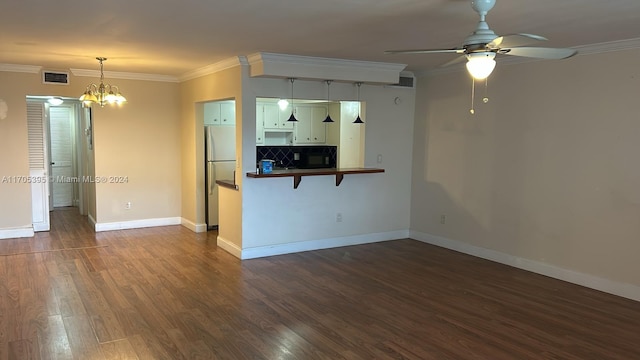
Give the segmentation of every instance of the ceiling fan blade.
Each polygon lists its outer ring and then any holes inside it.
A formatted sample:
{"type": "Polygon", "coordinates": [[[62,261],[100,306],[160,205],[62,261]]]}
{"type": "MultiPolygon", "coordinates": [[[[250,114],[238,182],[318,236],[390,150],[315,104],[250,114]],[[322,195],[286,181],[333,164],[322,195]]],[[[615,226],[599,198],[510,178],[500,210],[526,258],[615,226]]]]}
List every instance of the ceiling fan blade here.
{"type": "Polygon", "coordinates": [[[443,64],[438,67],[446,67],[460,63],[465,61],[468,58],[465,56],[459,56],[454,59],[443,64]]]}
{"type": "Polygon", "coordinates": [[[501,36],[488,43],[487,47],[494,49],[503,48],[509,48],[521,46],[526,45],[533,43],[537,41],[544,41],[548,40],[547,38],[537,35],[522,33],[518,33],[516,34],[512,34],[501,36]]]}
{"type": "Polygon", "coordinates": [[[547,59],[562,59],[570,57],[576,54],[577,50],[572,49],[568,48],[552,48],[530,47],[516,47],[508,49],[502,49],[498,52],[501,54],[534,58],[547,59]]]}
{"type": "Polygon", "coordinates": [[[383,52],[386,54],[417,54],[440,53],[457,53],[462,54],[465,50],[461,48],[456,48],[452,49],[425,49],[403,50],[390,50],[383,52]]]}

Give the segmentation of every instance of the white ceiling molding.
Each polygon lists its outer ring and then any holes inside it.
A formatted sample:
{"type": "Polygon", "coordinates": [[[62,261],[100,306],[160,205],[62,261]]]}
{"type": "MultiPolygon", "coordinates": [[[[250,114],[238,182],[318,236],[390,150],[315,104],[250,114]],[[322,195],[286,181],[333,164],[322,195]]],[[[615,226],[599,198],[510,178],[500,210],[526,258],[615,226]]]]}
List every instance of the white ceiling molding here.
{"type": "MultiPolygon", "coordinates": [[[[577,56],[590,55],[611,52],[613,52],[640,49],[640,38],[634,38],[630,39],[592,44],[572,47],[572,49],[578,50],[577,56]]],[[[458,72],[459,71],[466,71],[466,69],[463,62],[458,66],[452,66],[434,69],[426,71],[418,72],[415,74],[420,77],[424,76],[429,77],[458,72]]],[[[547,61],[549,60],[523,57],[505,56],[498,59],[498,66],[503,65],[524,63],[542,61],[547,61]]]]}
{"type": "Polygon", "coordinates": [[[243,56],[237,56],[197,69],[186,73],[180,76],[179,79],[181,82],[186,81],[200,77],[218,72],[232,68],[237,66],[248,65],[247,57],[243,56]]]}
{"type": "MultiPolygon", "coordinates": [[[[137,80],[151,81],[166,82],[179,82],[178,78],[174,76],[153,74],[138,73],[122,72],[104,71],[105,78],[114,79],[137,80]]],[[[100,70],[75,69],[70,69],[71,73],[75,76],[84,77],[89,77],[100,78],[100,70]]]]}
{"type": "Polygon", "coordinates": [[[33,73],[38,73],[42,70],[42,66],[22,65],[14,64],[10,64],[0,63],[0,71],[12,72],[33,73]]]}
{"type": "Polygon", "coordinates": [[[393,84],[398,82],[400,72],[407,66],[404,64],[386,63],[315,57],[260,52],[247,56],[250,67],[250,77],[275,77],[325,80],[330,79],[336,81],[393,84]]]}

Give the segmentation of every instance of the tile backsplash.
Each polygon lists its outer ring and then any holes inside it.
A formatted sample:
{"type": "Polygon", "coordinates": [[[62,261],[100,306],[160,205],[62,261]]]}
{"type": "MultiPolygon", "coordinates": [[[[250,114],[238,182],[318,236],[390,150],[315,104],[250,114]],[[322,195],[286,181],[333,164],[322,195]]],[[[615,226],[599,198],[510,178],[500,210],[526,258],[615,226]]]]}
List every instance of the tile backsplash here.
{"type": "Polygon", "coordinates": [[[323,145],[319,146],[256,146],[257,155],[256,158],[258,162],[263,159],[268,159],[276,161],[276,166],[293,167],[297,167],[297,162],[294,158],[294,153],[317,152],[329,155],[333,164],[337,164],[337,146],[329,146],[323,145]]]}

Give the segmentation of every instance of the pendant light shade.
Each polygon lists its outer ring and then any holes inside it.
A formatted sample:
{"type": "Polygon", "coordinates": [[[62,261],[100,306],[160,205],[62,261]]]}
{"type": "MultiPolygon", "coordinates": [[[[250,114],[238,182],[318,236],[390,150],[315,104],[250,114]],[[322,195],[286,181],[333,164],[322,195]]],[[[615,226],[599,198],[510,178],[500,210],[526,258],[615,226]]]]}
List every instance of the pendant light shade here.
{"type": "Polygon", "coordinates": [[[325,119],[322,121],[325,123],[332,123],[335,121],[330,117],[329,113],[329,109],[330,93],[330,85],[332,81],[333,80],[327,80],[325,81],[327,84],[327,115],[325,119]]]}
{"type": "Polygon", "coordinates": [[[289,79],[291,82],[291,103],[292,111],[290,116],[288,120],[286,121],[291,122],[296,122],[298,121],[295,116],[294,114],[293,97],[293,86],[295,79],[296,78],[289,78],[289,79]]]}
{"type": "Polygon", "coordinates": [[[353,123],[356,124],[364,124],[364,121],[361,119],[360,114],[360,105],[361,107],[360,98],[360,88],[362,84],[361,82],[357,82],[356,85],[358,88],[358,98],[357,96],[358,102],[358,113],[357,117],[353,123]]]}
{"type": "Polygon", "coordinates": [[[120,92],[118,86],[104,83],[104,79],[103,62],[107,60],[107,58],[101,57],[95,57],[99,61],[100,69],[100,83],[97,85],[92,83],[87,86],[84,92],[79,99],[82,103],[84,107],[89,107],[94,103],[96,103],[103,107],[107,104],[114,104],[121,105],[127,101],[125,97],[120,92]]]}

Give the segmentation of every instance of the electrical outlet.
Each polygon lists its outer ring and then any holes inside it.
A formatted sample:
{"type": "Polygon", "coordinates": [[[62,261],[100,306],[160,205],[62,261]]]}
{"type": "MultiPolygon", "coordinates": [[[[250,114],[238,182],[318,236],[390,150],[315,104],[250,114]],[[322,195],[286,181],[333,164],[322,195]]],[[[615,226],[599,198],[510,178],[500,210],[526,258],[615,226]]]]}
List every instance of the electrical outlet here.
{"type": "Polygon", "coordinates": [[[337,213],[336,216],[336,222],[342,222],[342,215],[341,213],[337,213]]]}
{"type": "Polygon", "coordinates": [[[444,214],[440,215],[440,222],[441,224],[445,224],[446,222],[446,216],[447,215],[444,214]]]}
{"type": "Polygon", "coordinates": [[[125,209],[129,210],[130,208],[131,210],[132,204],[131,202],[127,202],[125,205],[125,209]]]}

